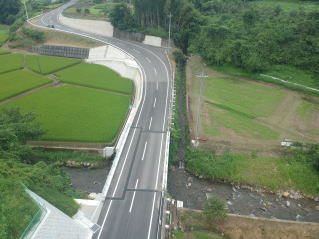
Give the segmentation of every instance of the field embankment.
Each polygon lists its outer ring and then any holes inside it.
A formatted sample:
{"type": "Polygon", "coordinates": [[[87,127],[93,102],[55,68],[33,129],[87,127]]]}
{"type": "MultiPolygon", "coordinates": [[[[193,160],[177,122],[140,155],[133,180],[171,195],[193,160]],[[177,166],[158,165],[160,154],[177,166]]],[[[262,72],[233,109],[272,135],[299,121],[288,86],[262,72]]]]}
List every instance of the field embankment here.
{"type": "Polygon", "coordinates": [[[264,239],[268,238],[277,239],[301,239],[303,238],[316,239],[319,232],[319,225],[315,223],[305,223],[286,221],[274,220],[259,218],[252,218],[234,215],[229,215],[223,221],[208,223],[205,217],[203,216],[201,211],[182,209],[178,211],[179,220],[184,232],[176,232],[177,236],[172,238],[185,239],[198,239],[205,238],[209,239],[222,238],[238,239],[242,238],[249,239],[264,239]],[[200,234],[204,236],[196,236],[200,234]]]}

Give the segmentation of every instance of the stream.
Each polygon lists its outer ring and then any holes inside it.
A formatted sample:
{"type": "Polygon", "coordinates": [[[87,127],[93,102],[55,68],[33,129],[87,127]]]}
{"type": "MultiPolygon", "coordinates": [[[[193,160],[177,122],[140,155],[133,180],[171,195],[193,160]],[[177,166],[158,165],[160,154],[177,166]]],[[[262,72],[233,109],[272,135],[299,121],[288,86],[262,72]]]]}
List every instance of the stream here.
{"type": "Polygon", "coordinates": [[[232,185],[224,183],[214,183],[204,179],[200,179],[188,173],[182,169],[170,168],[168,176],[168,193],[175,199],[183,201],[185,208],[202,209],[207,197],[214,196],[224,200],[227,202],[227,212],[234,214],[280,219],[311,222],[319,222],[319,202],[309,199],[292,199],[288,197],[286,198],[275,194],[256,192],[244,188],[236,187],[232,185]]]}

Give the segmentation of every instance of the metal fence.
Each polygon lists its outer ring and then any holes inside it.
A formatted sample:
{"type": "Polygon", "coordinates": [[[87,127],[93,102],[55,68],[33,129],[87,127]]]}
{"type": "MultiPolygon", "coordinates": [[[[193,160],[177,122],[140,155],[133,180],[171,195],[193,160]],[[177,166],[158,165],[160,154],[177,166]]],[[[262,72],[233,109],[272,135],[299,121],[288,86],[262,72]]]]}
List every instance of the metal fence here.
{"type": "Polygon", "coordinates": [[[63,57],[76,58],[83,59],[87,59],[89,56],[89,49],[87,48],[80,48],[72,47],[60,46],[48,45],[44,45],[40,47],[37,47],[33,46],[31,51],[42,55],[56,56],[63,57]]]}
{"type": "Polygon", "coordinates": [[[26,187],[22,182],[21,184],[23,188],[24,188],[25,192],[29,194],[29,195],[38,206],[39,209],[38,210],[28,225],[23,232],[20,237],[20,239],[27,239],[31,238],[33,234],[36,230],[38,226],[44,217],[46,215],[47,211],[46,207],[34,197],[30,195],[33,195],[33,192],[26,187]]]}

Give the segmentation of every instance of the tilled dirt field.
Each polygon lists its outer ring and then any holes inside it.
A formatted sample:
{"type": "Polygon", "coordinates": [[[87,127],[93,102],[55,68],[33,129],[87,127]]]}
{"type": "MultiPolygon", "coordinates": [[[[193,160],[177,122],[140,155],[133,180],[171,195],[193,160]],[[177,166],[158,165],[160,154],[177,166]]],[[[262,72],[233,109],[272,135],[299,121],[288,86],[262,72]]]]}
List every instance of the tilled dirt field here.
{"type": "Polygon", "coordinates": [[[259,193],[246,189],[235,187],[229,184],[225,184],[210,182],[206,180],[197,178],[180,169],[170,169],[168,177],[168,192],[173,198],[184,202],[184,208],[201,209],[208,196],[215,196],[227,201],[228,213],[243,215],[248,215],[262,217],[311,222],[319,222],[319,203],[309,199],[301,199],[297,200],[289,198],[283,198],[275,194],[259,193]],[[185,186],[188,184],[192,186],[189,187],[185,186]]]}

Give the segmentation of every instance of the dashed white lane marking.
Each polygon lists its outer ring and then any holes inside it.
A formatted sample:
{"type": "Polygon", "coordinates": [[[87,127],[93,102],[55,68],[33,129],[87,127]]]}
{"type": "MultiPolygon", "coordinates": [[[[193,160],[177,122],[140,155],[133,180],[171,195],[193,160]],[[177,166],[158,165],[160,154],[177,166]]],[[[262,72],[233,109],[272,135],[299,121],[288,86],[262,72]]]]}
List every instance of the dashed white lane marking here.
{"type": "Polygon", "coordinates": [[[147,56],[146,59],[150,64],[151,62],[151,61],[147,56]]]}
{"type": "Polygon", "coordinates": [[[151,117],[149,126],[149,130],[150,130],[152,123],[152,117],[151,117]]]}
{"type": "MultiPolygon", "coordinates": [[[[129,213],[131,213],[133,206],[135,197],[136,191],[134,191],[131,204],[130,206],[129,213]]],[[[138,179],[137,179],[135,187],[135,189],[137,189],[138,181],[138,179]]]]}
{"type": "Polygon", "coordinates": [[[147,144],[145,144],[143,153],[142,158],[142,162],[144,160],[144,156],[145,156],[146,149],[148,142],[145,143],[147,144]]]}
{"type": "Polygon", "coordinates": [[[156,98],[155,98],[153,106],[154,109],[156,105],[156,98]]]}

